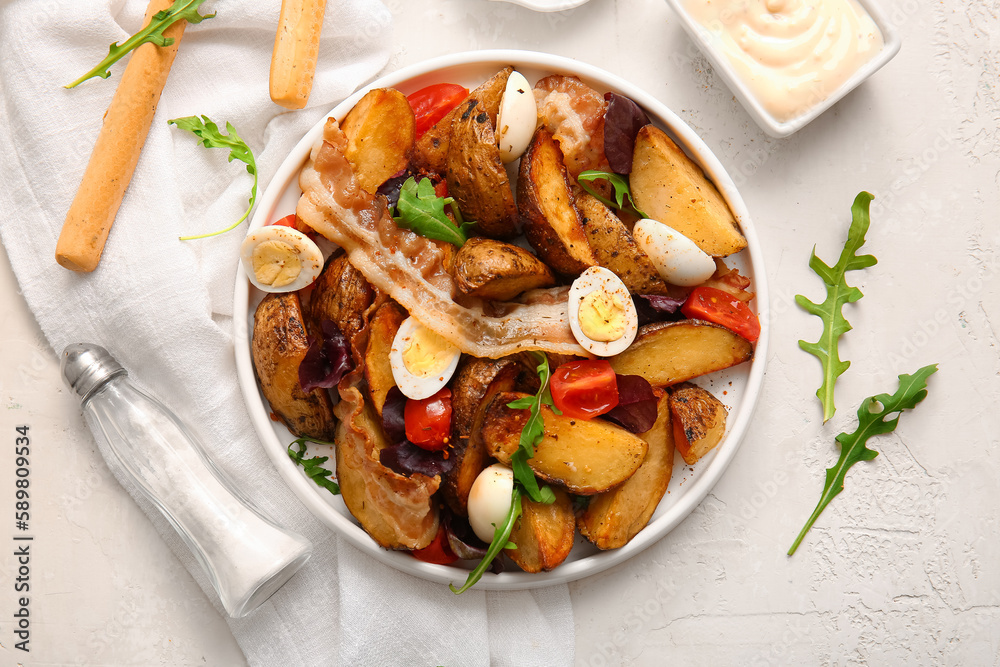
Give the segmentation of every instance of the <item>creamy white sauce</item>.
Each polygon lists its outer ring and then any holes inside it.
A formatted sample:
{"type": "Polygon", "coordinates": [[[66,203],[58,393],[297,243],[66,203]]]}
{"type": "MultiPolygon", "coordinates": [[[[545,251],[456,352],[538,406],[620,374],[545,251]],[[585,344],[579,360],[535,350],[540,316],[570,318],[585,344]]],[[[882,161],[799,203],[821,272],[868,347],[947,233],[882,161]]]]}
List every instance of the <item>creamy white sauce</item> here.
{"type": "Polygon", "coordinates": [[[871,17],[856,0],[685,0],[685,8],[695,21],[707,30],[714,42],[765,109],[778,121],[787,121],[802,114],[828,97],[880,51],[883,45],[883,36],[871,17]]]}

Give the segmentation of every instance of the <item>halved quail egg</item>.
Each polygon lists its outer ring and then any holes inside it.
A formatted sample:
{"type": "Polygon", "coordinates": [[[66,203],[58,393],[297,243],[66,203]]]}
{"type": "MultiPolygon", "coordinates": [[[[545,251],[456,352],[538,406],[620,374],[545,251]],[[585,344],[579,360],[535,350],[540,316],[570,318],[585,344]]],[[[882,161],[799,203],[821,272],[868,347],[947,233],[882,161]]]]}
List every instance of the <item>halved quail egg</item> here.
{"type": "Polygon", "coordinates": [[[401,392],[409,398],[418,400],[430,397],[447,384],[456,370],[460,356],[460,350],[434,331],[426,327],[413,317],[409,317],[401,324],[391,346],[389,358],[393,377],[401,392]]]}
{"type": "Polygon", "coordinates": [[[324,258],[321,250],[309,237],[295,229],[285,226],[267,225],[249,233],[241,246],[241,258],[244,269],[254,286],[265,292],[287,292],[299,290],[315,281],[323,270],[324,258]]]}
{"type": "Polygon", "coordinates": [[[626,286],[616,274],[604,267],[590,267],[573,282],[569,292],[569,305],[570,327],[576,339],[588,352],[601,357],[613,356],[625,350],[632,342],[637,334],[638,320],[635,305],[626,286]]]}

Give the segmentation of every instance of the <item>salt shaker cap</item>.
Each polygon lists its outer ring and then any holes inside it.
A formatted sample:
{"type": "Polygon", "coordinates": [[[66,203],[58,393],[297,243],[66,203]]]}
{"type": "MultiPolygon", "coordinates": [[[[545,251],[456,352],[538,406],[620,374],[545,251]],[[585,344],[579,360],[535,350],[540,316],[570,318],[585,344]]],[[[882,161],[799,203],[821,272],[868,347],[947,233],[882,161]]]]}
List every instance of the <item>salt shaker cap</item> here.
{"type": "Polygon", "coordinates": [[[61,370],[64,380],[73,391],[78,394],[82,402],[86,401],[99,387],[112,378],[127,372],[106,349],[98,345],[90,343],[76,343],[67,346],[63,351],[61,363],[61,370]]]}

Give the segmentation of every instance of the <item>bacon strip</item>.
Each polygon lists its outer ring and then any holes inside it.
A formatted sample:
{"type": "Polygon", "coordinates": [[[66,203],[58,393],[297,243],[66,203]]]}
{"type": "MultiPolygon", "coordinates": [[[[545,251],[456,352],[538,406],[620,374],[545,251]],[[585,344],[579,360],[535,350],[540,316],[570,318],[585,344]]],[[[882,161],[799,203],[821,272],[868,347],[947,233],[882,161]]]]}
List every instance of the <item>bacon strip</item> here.
{"type": "Polygon", "coordinates": [[[397,226],[389,214],[385,198],[370,195],[361,189],[345,156],[346,138],[335,119],[328,119],[324,129],[323,139],[314,146],[298,181],[303,192],[296,209],[297,216],[323,236],[345,249],[351,262],[371,283],[391,296],[422,323],[450,341],[465,353],[482,358],[497,358],[526,350],[539,350],[560,354],[588,356],[573,336],[569,326],[568,303],[565,289],[535,290],[524,295],[520,302],[501,304],[502,317],[486,314],[482,300],[463,298],[462,305],[455,301],[456,287],[445,266],[443,251],[430,240],[397,226]]]}
{"type": "Polygon", "coordinates": [[[356,370],[343,378],[338,388],[342,400],[333,408],[338,421],[336,439],[336,473],[344,502],[368,533],[383,547],[395,549],[416,549],[426,547],[438,532],[439,516],[432,499],[440,484],[440,476],[430,477],[416,473],[409,477],[401,475],[382,465],[378,457],[379,450],[386,445],[373,408],[365,402],[357,385],[362,381],[362,372],[356,370]]]}
{"type": "Polygon", "coordinates": [[[542,125],[552,133],[563,153],[565,166],[574,179],[583,171],[591,169],[607,169],[607,160],[604,154],[604,121],[607,104],[602,94],[591,88],[574,76],[550,75],[538,81],[533,91],[542,125]]]}

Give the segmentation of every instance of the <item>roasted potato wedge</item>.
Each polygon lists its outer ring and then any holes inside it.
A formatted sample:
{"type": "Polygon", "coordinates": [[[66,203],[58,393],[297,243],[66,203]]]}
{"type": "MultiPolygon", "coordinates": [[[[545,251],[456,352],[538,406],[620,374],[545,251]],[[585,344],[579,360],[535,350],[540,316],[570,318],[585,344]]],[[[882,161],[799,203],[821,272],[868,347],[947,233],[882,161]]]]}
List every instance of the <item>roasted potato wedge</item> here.
{"type": "Polygon", "coordinates": [[[630,186],[637,207],[649,216],[685,235],[709,255],[720,257],[736,253],[747,246],[747,242],[725,200],[701,169],[661,130],[648,124],[640,130],[635,141],[630,186]]]}
{"type": "Polygon", "coordinates": [[[497,301],[510,301],[526,290],[556,285],[555,278],[550,269],[529,251],[510,243],[479,237],[475,237],[468,240],[457,252],[454,264],[454,275],[457,288],[464,294],[497,301]]]}
{"type": "Polygon", "coordinates": [[[699,320],[683,320],[674,322],[659,322],[640,327],[637,337],[629,348],[608,360],[616,373],[640,375],[653,385],[661,387],[672,385],[705,374],[727,368],[752,359],[753,348],[750,342],[722,326],[699,320]]]}
{"type": "Polygon", "coordinates": [[[324,319],[333,321],[351,345],[365,327],[365,313],[374,301],[376,294],[374,289],[360,272],[350,264],[345,253],[330,257],[319,278],[314,283],[315,287],[310,300],[310,317],[317,325],[324,319]]]}
{"type": "Polygon", "coordinates": [[[534,573],[551,570],[563,562],[568,556],[573,546],[575,534],[575,521],[572,502],[569,496],[563,489],[554,488],[555,502],[548,504],[535,502],[526,497],[522,499],[522,514],[518,519],[510,536],[510,541],[517,545],[517,549],[508,549],[503,552],[525,572],[534,573]]]}
{"type": "Polygon", "coordinates": [[[672,421],[672,430],[676,447],[686,463],[692,465],[719,444],[725,434],[728,412],[723,403],[706,390],[689,383],[683,383],[670,391],[669,402],[672,421]]]}
{"type": "Polygon", "coordinates": [[[335,423],[331,400],[325,389],[316,389],[307,393],[302,391],[299,381],[298,369],[308,350],[307,330],[298,293],[268,293],[255,310],[251,349],[253,362],[263,394],[275,415],[296,435],[331,441],[335,431],[335,423]]]}
{"type": "Polygon", "coordinates": [[[627,480],[616,488],[593,497],[578,522],[581,534],[602,550],[622,547],[645,527],[667,489],[672,474],[674,455],[674,437],[671,425],[671,414],[668,395],[664,394],[658,401],[656,422],[650,430],[639,435],[648,443],[647,453],[639,469],[627,480]]]}
{"type": "Polygon", "coordinates": [[[477,476],[488,464],[486,447],[481,432],[487,408],[497,393],[513,391],[524,368],[520,362],[512,358],[505,358],[496,360],[467,357],[460,362],[452,384],[453,429],[450,456],[456,459],[453,468],[443,476],[441,490],[446,503],[455,513],[466,517],[469,493],[477,476]]]}
{"type": "Polygon", "coordinates": [[[371,317],[364,356],[364,374],[368,387],[368,397],[380,417],[389,390],[396,385],[389,359],[390,349],[400,325],[409,316],[406,310],[395,301],[387,300],[379,306],[371,317]]]}
{"type": "Polygon", "coordinates": [[[626,226],[607,206],[589,194],[583,193],[575,200],[581,215],[581,221],[590,246],[599,265],[608,269],[616,274],[633,294],[653,294],[664,295],[669,293],[669,289],[647,255],[638,247],[626,226]]]}
{"type": "Polygon", "coordinates": [[[392,176],[406,167],[415,141],[415,121],[413,112],[405,96],[395,89],[372,89],[351,109],[340,126],[349,140],[344,154],[352,166],[359,183],[366,192],[375,193],[379,186],[392,176]]]}
{"type": "Polygon", "coordinates": [[[511,238],[517,235],[518,213],[506,168],[501,160],[493,123],[488,112],[481,108],[481,100],[471,96],[458,107],[462,111],[453,123],[447,161],[446,175],[449,195],[454,198],[464,217],[477,222],[476,231],[491,238],[511,238]]]}
{"type": "MultiPolygon", "coordinates": [[[[607,421],[574,419],[556,414],[546,405],[540,410],[545,425],[542,439],[528,463],[537,476],[547,481],[565,486],[570,492],[580,495],[591,495],[608,490],[620,484],[633,475],[640,465],[648,448],[644,440],[622,428],[607,421]]],[[[508,465],[513,454],[518,449],[521,433],[529,415],[529,410],[508,408],[507,404],[527,394],[513,392],[497,394],[488,408],[482,431],[482,435],[491,456],[508,465]]]]}
{"type": "Polygon", "coordinates": [[[517,187],[517,206],[524,228],[524,235],[542,260],[557,272],[567,275],[577,275],[589,267],[598,263],[590,246],[577,209],[561,151],[549,131],[539,127],[521,159],[517,187]]]}
{"type": "MultiPolygon", "coordinates": [[[[453,123],[464,107],[460,104],[420,137],[416,143],[412,159],[412,164],[416,171],[422,169],[444,175],[446,171],[453,123]]],[[[508,66],[502,69],[492,77],[470,93],[469,97],[478,100],[480,109],[489,114],[492,126],[496,128],[496,118],[506,85],[513,68],[508,66]]]]}

